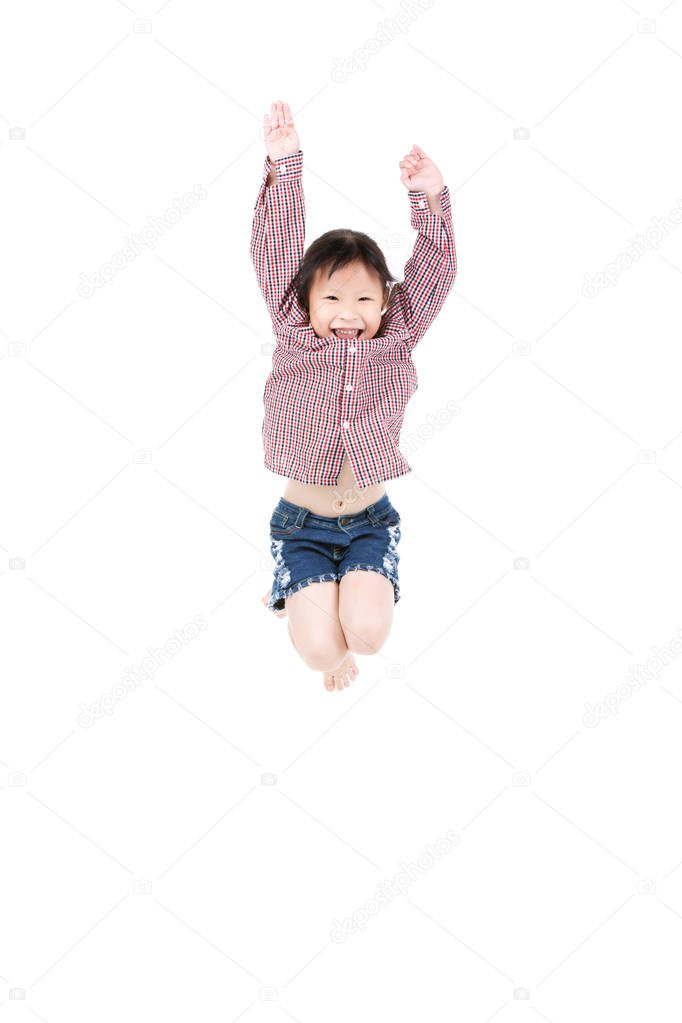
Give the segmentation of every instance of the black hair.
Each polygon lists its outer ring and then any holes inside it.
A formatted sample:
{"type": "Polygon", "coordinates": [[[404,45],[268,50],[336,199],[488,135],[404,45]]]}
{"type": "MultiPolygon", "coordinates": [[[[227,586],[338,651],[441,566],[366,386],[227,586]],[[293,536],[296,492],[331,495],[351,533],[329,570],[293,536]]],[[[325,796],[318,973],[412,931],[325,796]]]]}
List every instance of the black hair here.
{"type": "Polygon", "coordinates": [[[374,273],[381,281],[382,288],[389,287],[388,309],[391,305],[393,296],[393,285],[399,281],[390,273],[384,255],[375,241],[365,233],[345,228],[327,231],[309,245],[283,299],[283,305],[290,290],[295,294],[301,307],[310,315],[309,304],[310,289],[317,271],[327,269],[327,278],[337,270],[355,261],[361,262],[367,270],[374,273]]]}

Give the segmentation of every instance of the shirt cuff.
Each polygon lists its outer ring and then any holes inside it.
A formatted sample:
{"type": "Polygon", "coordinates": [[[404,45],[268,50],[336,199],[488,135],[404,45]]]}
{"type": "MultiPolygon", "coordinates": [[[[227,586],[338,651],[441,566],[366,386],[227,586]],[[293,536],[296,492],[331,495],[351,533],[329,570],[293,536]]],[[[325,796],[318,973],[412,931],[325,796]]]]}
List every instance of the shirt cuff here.
{"type": "Polygon", "coordinates": [[[271,161],[269,155],[266,155],[264,165],[264,179],[266,179],[273,168],[277,169],[276,170],[277,179],[280,180],[284,178],[291,179],[301,176],[303,161],[303,152],[300,148],[296,153],[290,154],[280,158],[275,161],[271,161]]]}
{"type": "MultiPolygon", "coordinates": [[[[423,191],[408,191],[408,196],[412,216],[417,216],[424,214],[439,215],[433,214],[430,208],[427,194],[423,191]]],[[[451,198],[448,186],[444,185],[440,193],[440,203],[442,214],[447,214],[451,212],[451,198]]]]}

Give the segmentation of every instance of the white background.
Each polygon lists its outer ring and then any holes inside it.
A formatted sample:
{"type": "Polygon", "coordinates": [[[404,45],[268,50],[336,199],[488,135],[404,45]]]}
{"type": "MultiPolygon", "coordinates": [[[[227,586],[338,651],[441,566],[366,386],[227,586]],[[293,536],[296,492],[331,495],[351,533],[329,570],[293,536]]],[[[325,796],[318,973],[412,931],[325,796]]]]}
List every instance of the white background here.
{"type": "Polygon", "coordinates": [[[0,427],[0,591],[3,665],[0,716],[0,1011],[3,1020],[299,1020],[601,1021],[679,1019],[682,904],[680,605],[682,466],[679,308],[682,232],[674,220],[681,209],[679,99],[682,82],[682,2],[635,7],[623,0],[457,4],[225,4],[171,0],[162,5],[66,2],[3,5],[0,39],[0,427]],[[329,693],[294,653],[285,626],[259,600],[271,583],[268,519],[285,483],[262,466],[262,391],[270,363],[271,328],[248,256],[251,218],[263,168],[262,115],[278,97],[291,103],[304,152],[309,241],[331,227],[350,226],[373,234],[399,276],[414,239],[398,162],[416,141],[436,161],[451,189],[459,270],[452,296],[414,354],[421,384],[407,411],[403,440],[413,472],[387,486],[402,519],[399,603],[391,636],[348,691],[329,693]],[[199,185],[207,196],[87,298],[77,289],[156,218],[199,185]],[[588,294],[584,282],[620,260],[613,283],[588,294]],[[451,832],[457,842],[430,865],[424,851],[451,832]],[[364,928],[335,941],[334,926],[363,918],[364,928]],[[429,426],[450,401],[459,412],[437,430],[429,426]],[[388,906],[368,901],[409,877],[388,906]],[[635,260],[626,255],[635,235],[648,240],[635,260]],[[99,720],[81,712],[99,703],[109,709],[99,720]],[[583,718],[602,701],[609,715],[583,718]]]}

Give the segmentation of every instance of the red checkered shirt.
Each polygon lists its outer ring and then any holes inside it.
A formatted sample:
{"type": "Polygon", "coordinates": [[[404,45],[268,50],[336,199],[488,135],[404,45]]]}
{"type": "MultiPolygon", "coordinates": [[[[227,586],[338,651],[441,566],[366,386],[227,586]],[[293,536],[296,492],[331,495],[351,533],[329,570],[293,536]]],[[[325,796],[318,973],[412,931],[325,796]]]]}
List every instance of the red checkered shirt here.
{"type": "Polygon", "coordinates": [[[417,388],[417,373],[410,353],[435,318],[453,284],[457,269],[449,190],[446,184],[440,194],[441,215],[431,212],[424,191],[408,191],[412,227],[418,231],[411,256],[405,264],[403,282],[393,285],[390,304],[375,338],[345,340],[334,336],[318,337],[292,289],[282,300],[304,254],[305,204],[302,183],[303,151],[299,150],[272,163],[266,155],[262,182],[254,209],[250,250],[259,285],[271,316],[276,343],[263,393],[264,409],[262,432],[266,467],[273,472],[307,484],[335,486],[346,452],[359,489],[411,472],[411,468],[398,446],[406,405],[417,388]],[[267,186],[267,177],[276,165],[276,184],[267,186]]]}

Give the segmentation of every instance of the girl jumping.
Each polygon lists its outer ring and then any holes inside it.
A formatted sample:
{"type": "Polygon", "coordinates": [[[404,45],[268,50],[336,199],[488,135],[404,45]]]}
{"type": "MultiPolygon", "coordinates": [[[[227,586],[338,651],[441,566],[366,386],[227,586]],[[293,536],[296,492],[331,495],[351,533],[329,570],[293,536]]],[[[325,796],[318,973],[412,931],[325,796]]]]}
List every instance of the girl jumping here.
{"type": "Polygon", "coordinates": [[[418,232],[401,282],[391,275],[382,251],[369,235],[347,228],[329,230],[304,249],[305,205],[302,182],[303,155],[289,105],[278,99],[263,120],[266,155],[262,181],[254,209],[250,250],[259,285],[271,317],[276,344],[264,390],[263,444],[266,468],[288,480],[270,519],[270,544],[275,563],[272,590],[262,600],[274,614],[287,616],[290,638],[308,668],[321,671],[328,691],[345,689],[359,672],[353,654],[373,654],[381,648],[391,628],[394,604],[400,599],[398,571],[401,518],[386,494],[385,481],[412,471],[398,445],[406,406],[418,384],[411,352],[435,318],[455,280],[457,268],[449,190],[434,162],[415,144],[399,163],[400,179],[408,193],[411,226],[418,232]]]}

